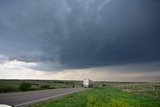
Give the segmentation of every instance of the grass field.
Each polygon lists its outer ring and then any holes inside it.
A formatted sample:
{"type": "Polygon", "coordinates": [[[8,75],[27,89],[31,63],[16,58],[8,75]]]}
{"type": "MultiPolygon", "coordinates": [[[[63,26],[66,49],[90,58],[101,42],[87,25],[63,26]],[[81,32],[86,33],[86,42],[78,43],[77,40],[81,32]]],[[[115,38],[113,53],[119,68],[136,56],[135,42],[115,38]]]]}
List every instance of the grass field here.
{"type": "MultiPolygon", "coordinates": [[[[96,81],[98,82],[94,82],[94,87],[89,89],[88,90],[58,98],[57,100],[44,102],[37,104],[32,105],[32,107],[160,107],[160,82],[155,83],[139,82],[105,82],[100,82],[96,81]]],[[[20,84],[24,82],[27,83],[31,84],[31,89],[29,90],[36,90],[60,88],[66,88],[73,87],[73,85],[76,87],[81,87],[82,83],[82,81],[69,81],[49,80],[0,80],[0,91],[1,93],[6,92],[13,92],[20,91],[19,88],[20,84]],[[50,87],[45,87],[48,86],[50,87]]]]}
{"type": "MultiPolygon", "coordinates": [[[[50,101],[38,104],[33,105],[30,107],[160,107],[160,99],[155,97],[152,93],[150,96],[147,94],[140,95],[133,92],[124,92],[122,89],[118,88],[114,88],[110,86],[104,86],[106,87],[96,88],[96,87],[82,92],[62,97],[54,101],[50,101]]],[[[142,86],[144,85],[143,83],[142,86]]]]}
{"type": "Polygon", "coordinates": [[[73,87],[73,85],[76,87],[81,87],[82,81],[71,81],[63,80],[65,81],[61,80],[0,80],[0,93],[9,92],[17,92],[22,90],[19,90],[19,88],[20,84],[25,82],[26,83],[27,83],[31,84],[31,88],[27,91],[34,90],[39,90],[48,89],[63,88],[68,88],[73,87]]]}

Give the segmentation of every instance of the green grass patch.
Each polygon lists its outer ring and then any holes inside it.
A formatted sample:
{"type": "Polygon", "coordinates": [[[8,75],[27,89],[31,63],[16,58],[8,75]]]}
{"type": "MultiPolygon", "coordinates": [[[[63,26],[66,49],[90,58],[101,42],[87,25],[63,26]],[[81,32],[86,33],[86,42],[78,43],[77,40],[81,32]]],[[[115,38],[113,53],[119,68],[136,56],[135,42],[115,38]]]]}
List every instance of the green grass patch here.
{"type": "Polygon", "coordinates": [[[23,83],[27,83],[31,85],[31,87],[24,91],[42,90],[48,89],[63,88],[69,88],[73,87],[73,85],[76,87],[81,87],[82,81],[77,81],[61,80],[4,80],[0,79],[0,93],[16,92],[22,91],[24,90],[20,88],[20,85],[23,83]]]}
{"type": "Polygon", "coordinates": [[[103,88],[95,88],[84,91],[77,93],[65,96],[53,101],[50,101],[38,104],[32,105],[32,107],[160,107],[160,100],[158,99],[151,98],[146,96],[141,96],[135,95],[131,93],[121,92],[123,91],[110,87],[105,87],[103,88]]]}

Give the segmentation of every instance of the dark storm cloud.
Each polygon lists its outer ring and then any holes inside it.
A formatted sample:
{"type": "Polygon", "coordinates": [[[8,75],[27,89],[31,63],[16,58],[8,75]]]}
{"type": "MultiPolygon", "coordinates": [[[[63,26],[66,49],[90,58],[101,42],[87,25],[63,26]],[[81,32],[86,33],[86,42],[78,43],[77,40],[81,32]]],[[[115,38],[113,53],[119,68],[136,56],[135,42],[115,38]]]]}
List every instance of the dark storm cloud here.
{"type": "Polygon", "coordinates": [[[68,68],[84,68],[101,66],[110,65],[120,65],[130,63],[144,63],[149,62],[160,61],[160,49],[159,51],[160,43],[160,13],[160,1],[156,0],[125,0],[121,1],[117,0],[46,0],[48,1],[38,0],[33,1],[31,0],[24,0],[22,1],[18,0],[14,1],[8,0],[1,0],[0,7],[0,53],[10,56],[13,58],[26,61],[43,61],[58,62],[68,68]]]}

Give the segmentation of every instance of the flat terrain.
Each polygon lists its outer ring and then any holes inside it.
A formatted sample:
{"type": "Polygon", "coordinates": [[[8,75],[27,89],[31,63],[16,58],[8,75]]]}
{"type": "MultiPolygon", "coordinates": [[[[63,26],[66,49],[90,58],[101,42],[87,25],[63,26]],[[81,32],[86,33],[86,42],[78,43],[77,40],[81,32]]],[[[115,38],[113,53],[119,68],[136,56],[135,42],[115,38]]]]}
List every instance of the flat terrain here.
{"type": "Polygon", "coordinates": [[[33,90],[37,90],[52,89],[65,88],[69,88],[73,87],[74,84],[74,87],[81,87],[82,81],[71,81],[67,80],[69,81],[65,80],[0,80],[0,93],[16,92],[22,91],[19,88],[20,84],[25,83],[29,83],[31,86],[29,90],[28,88],[28,91],[33,90]]]}
{"type": "Polygon", "coordinates": [[[35,107],[160,107],[160,82],[114,82],[98,81],[94,81],[94,87],[87,90],[83,89],[85,88],[81,88],[82,82],[83,81],[78,81],[60,80],[62,81],[56,80],[0,80],[0,103],[5,103],[20,106],[26,106],[24,105],[35,107]],[[22,83],[28,83],[32,86],[25,92],[21,92],[19,91],[24,91],[19,89],[22,83]],[[71,94],[72,95],[67,95],[65,94],[70,94],[70,93],[79,91],[79,89],[81,90],[86,90],[82,92],[71,94]],[[63,96],[61,95],[66,95],[67,96],[60,97],[58,96],[63,96]],[[35,104],[31,105],[29,105],[33,103],[35,104]],[[58,98],[55,99],[55,97],[58,97],[58,98]],[[34,91],[38,90],[40,91],[34,91]],[[47,100],[50,99],[52,100],[47,100]]]}
{"type": "Polygon", "coordinates": [[[80,91],[85,90],[84,88],[66,88],[62,89],[55,89],[45,90],[39,91],[25,92],[9,93],[4,93],[2,94],[1,92],[0,97],[0,104],[6,104],[13,105],[17,107],[21,107],[26,106],[30,104],[39,102],[44,101],[49,99],[53,99],[61,96],[69,94],[80,91]]]}
{"type": "Polygon", "coordinates": [[[97,86],[88,90],[73,94],[65,96],[61,98],[55,100],[51,100],[46,102],[44,102],[37,104],[31,106],[33,107],[160,107],[160,91],[158,87],[160,83],[126,83],[122,82],[120,83],[114,82],[116,83],[111,82],[109,83],[103,82],[100,82],[96,83],[97,86]]]}

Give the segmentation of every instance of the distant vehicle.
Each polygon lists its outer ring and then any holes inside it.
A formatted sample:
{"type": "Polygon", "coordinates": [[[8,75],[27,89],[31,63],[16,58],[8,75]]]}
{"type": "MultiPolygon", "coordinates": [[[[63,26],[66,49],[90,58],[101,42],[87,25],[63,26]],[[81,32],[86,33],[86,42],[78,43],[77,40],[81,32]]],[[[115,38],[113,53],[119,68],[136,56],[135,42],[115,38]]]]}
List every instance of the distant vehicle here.
{"type": "Polygon", "coordinates": [[[0,107],[14,107],[6,104],[0,104],[0,107]]]}
{"type": "Polygon", "coordinates": [[[93,84],[92,80],[88,79],[84,79],[83,82],[82,86],[85,88],[89,88],[93,86],[93,84]]]}

